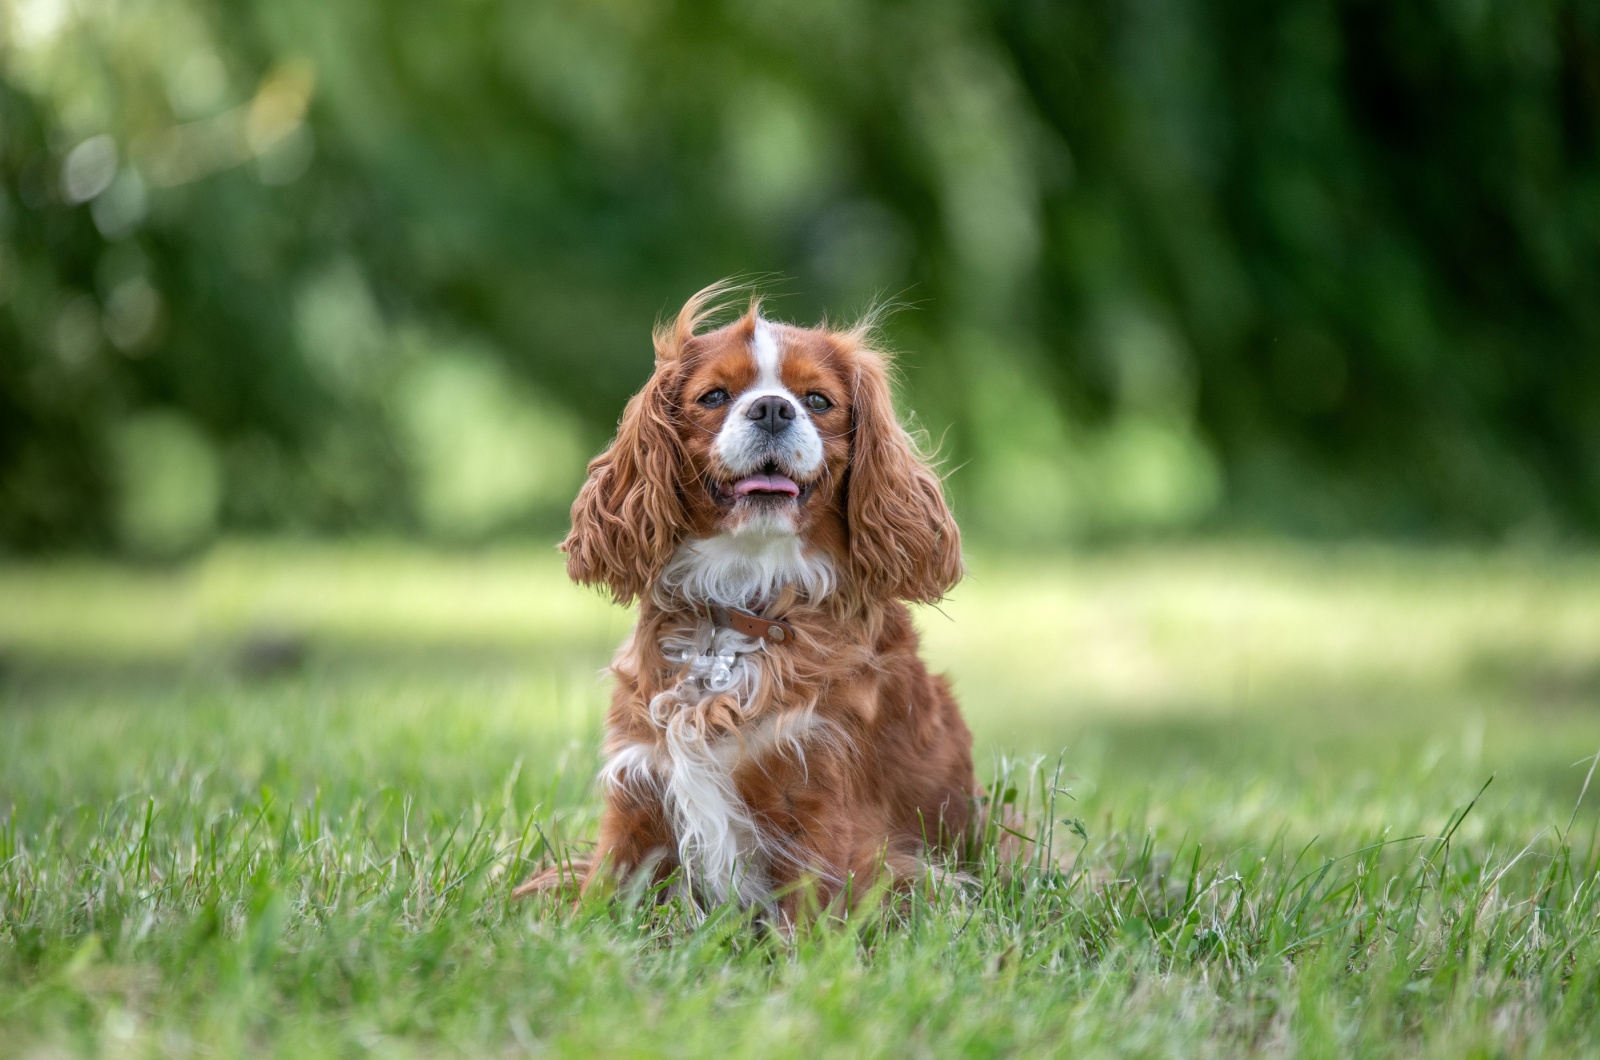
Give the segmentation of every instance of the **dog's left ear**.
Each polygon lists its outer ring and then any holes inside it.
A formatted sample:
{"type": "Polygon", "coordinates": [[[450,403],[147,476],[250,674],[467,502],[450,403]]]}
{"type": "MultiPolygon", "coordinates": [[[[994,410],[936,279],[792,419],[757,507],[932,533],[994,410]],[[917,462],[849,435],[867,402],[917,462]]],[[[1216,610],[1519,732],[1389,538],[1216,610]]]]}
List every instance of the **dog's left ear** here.
{"type": "Polygon", "coordinates": [[[853,350],[852,444],[846,491],[846,518],[849,541],[849,564],[852,582],[864,595],[930,603],[941,598],[963,575],[959,530],[944,498],[941,480],[895,416],[887,368],[881,355],[867,348],[853,350]]]}

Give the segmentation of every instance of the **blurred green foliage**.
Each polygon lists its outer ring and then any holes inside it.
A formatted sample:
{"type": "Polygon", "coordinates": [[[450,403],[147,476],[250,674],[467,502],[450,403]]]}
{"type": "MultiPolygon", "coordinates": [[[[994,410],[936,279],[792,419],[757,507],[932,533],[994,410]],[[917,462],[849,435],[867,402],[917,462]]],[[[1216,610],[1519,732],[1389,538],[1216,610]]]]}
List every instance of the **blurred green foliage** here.
{"type": "Polygon", "coordinates": [[[773,314],[802,321],[855,314],[877,297],[911,303],[887,325],[921,422],[942,442],[963,519],[977,532],[1024,541],[1226,524],[1320,533],[1595,533],[1600,515],[1600,7],[1575,0],[1187,0],[665,4],[378,0],[0,0],[0,540],[13,547],[107,546],[177,551],[222,529],[322,531],[379,527],[467,538],[558,521],[581,467],[649,368],[648,325],[705,282],[730,274],[781,274],[773,314]]]}

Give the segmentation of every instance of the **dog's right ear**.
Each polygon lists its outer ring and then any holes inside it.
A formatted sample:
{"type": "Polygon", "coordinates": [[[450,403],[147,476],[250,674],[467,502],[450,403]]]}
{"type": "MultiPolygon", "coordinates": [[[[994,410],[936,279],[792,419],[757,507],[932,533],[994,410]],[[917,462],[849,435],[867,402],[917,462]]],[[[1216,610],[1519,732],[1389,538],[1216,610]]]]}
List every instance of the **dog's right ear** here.
{"type": "Polygon", "coordinates": [[[571,509],[572,528],[560,547],[567,555],[568,576],[581,584],[605,586],[616,601],[626,606],[647,591],[681,543],[687,517],[683,491],[689,463],[679,433],[677,401],[686,349],[696,330],[730,290],[729,284],[714,284],[691,297],[671,324],[658,327],[654,333],[655,367],[648,384],[628,402],[612,444],[589,464],[587,479],[571,509]]]}
{"type": "Polygon", "coordinates": [[[645,387],[628,402],[612,444],[588,465],[588,477],[571,509],[572,528],[560,547],[567,555],[567,570],[571,579],[586,585],[605,585],[616,602],[627,605],[642,594],[676,549],[685,517],[679,479],[684,460],[668,391],[677,374],[675,364],[658,359],[654,373],[645,387]]]}

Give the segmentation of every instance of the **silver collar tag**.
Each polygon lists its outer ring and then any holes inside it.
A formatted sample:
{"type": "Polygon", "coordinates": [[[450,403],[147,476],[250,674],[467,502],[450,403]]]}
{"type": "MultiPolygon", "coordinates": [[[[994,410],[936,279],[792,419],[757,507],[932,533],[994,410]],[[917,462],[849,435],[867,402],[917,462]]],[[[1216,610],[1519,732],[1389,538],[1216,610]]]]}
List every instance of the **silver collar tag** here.
{"type": "Polygon", "coordinates": [[[694,684],[706,694],[751,691],[746,687],[755,676],[752,664],[740,665],[740,657],[765,651],[763,642],[729,627],[718,625],[708,619],[688,634],[677,633],[664,637],[661,644],[663,655],[669,662],[688,666],[689,671],[683,678],[682,685],[694,684]]]}

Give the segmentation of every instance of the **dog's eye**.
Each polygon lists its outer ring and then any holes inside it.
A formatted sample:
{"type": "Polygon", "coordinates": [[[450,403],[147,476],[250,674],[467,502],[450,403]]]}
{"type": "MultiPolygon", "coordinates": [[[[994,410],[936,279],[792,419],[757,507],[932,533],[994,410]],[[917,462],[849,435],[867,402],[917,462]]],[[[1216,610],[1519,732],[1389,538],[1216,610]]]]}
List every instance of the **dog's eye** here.
{"type": "Polygon", "coordinates": [[[727,391],[721,388],[715,388],[702,395],[698,400],[705,408],[717,408],[724,404],[729,398],[727,391]]]}
{"type": "Polygon", "coordinates": [[[816,392],[807,394],[804,400],[807,407],[813,411],[819,412],[827,410],[832,407],[832,403],[827,397],[820,393],[816,392]]]}

